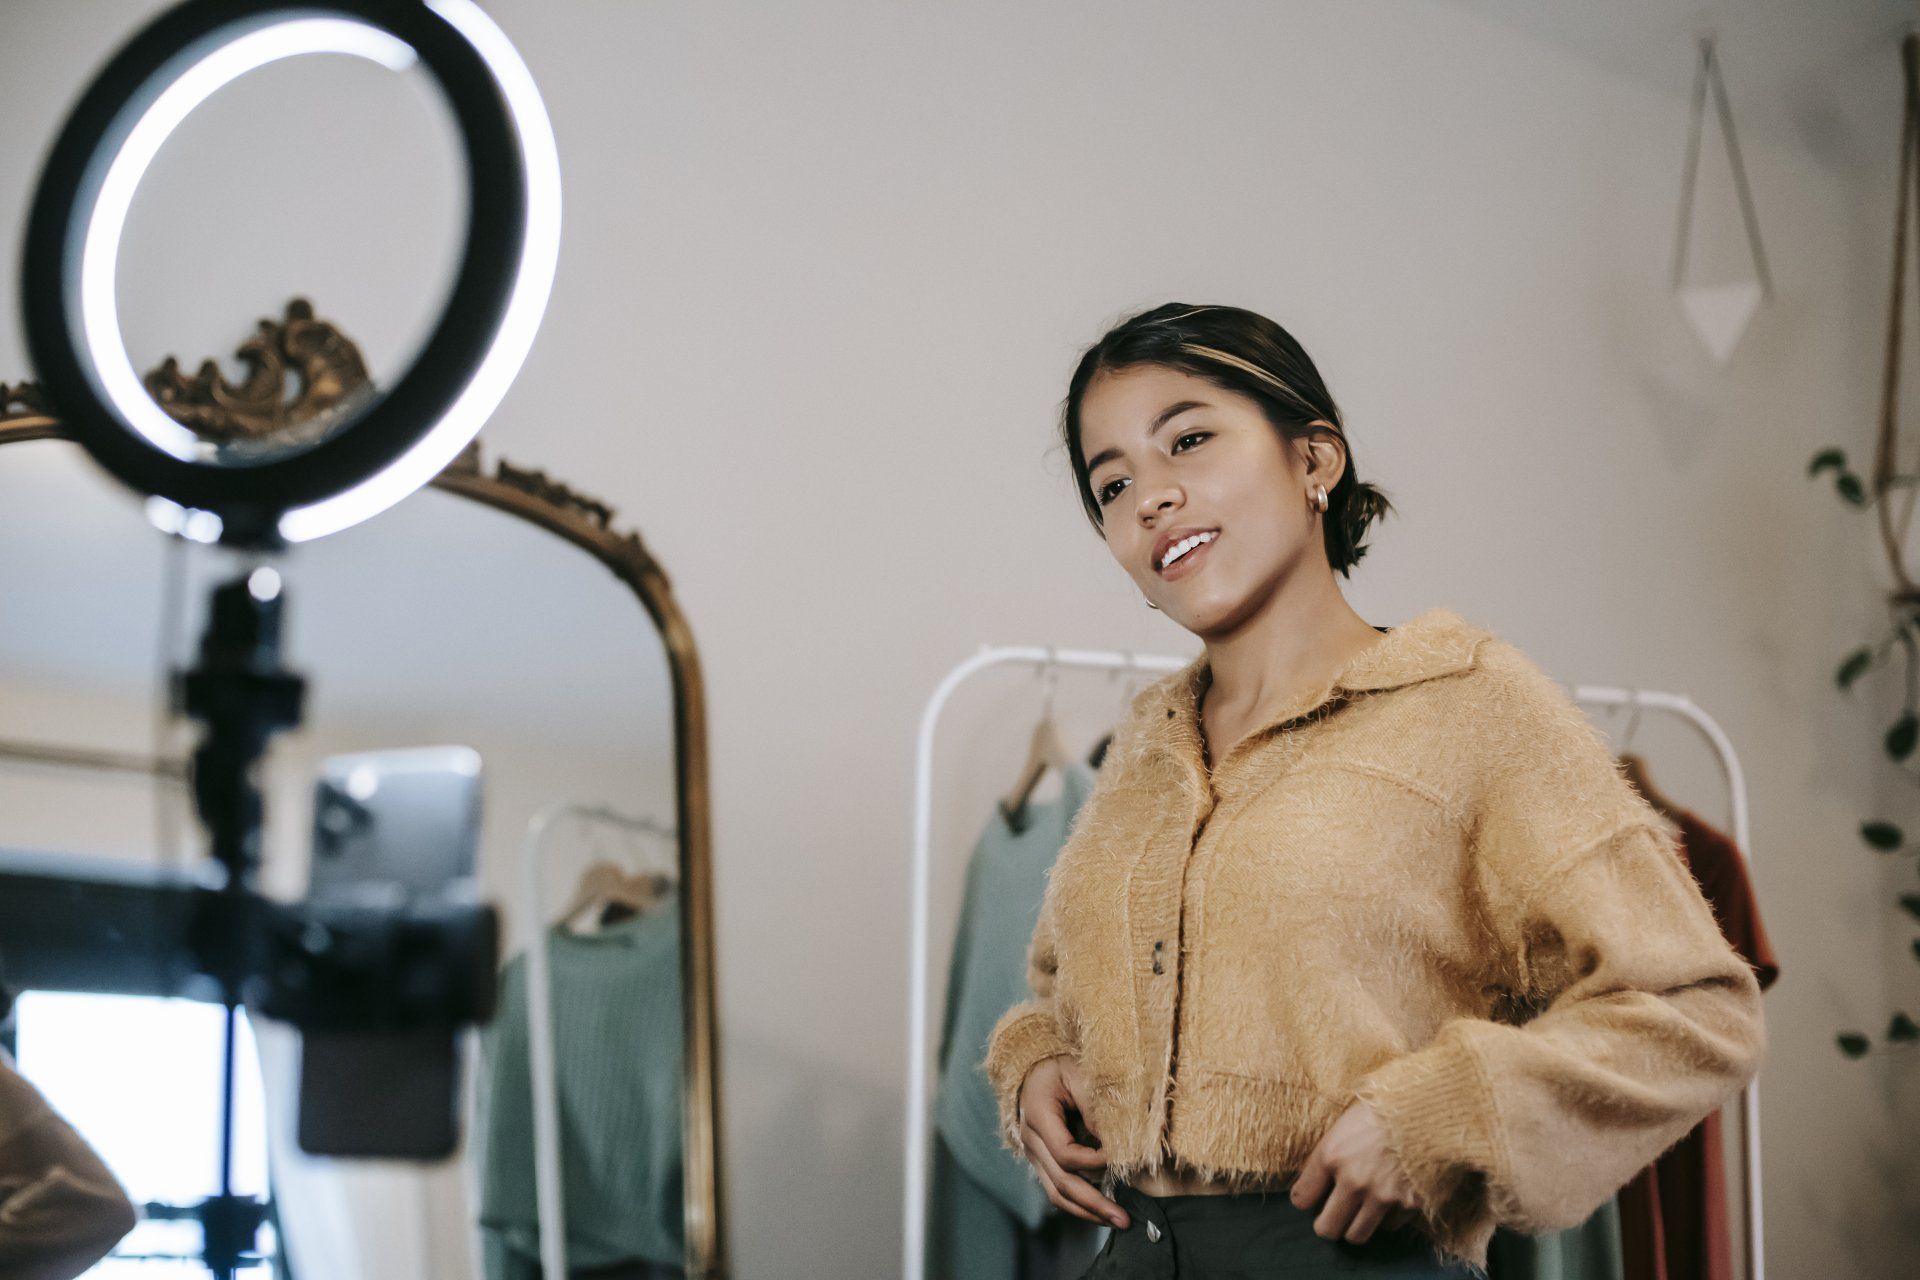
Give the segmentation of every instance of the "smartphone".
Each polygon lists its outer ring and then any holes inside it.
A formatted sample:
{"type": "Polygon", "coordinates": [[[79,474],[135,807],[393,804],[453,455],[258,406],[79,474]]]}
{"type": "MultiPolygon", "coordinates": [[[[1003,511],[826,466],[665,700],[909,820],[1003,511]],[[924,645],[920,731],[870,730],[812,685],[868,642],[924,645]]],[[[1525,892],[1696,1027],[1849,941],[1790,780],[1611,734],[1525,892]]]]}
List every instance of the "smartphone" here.
{"type": "MultiPolygon", "coordinates": [[[[472,900],[478,895],[475,868],[481,801],[481,760],[471,748],[451,746],[403,749],[335,756],[323,761],[314,792],[313,848],[308,901],[315,905],[395,911],[438,901],[472,900]]],[[[309,1031],[303,1034],[297,1131],[300,1149],[314,1155],[431,1160],[450,1156],[458,1146],[458,1069],[456,1033],[444,1026],[404,1031],[309,1031]]]]}
{"type": "Polygon", "coordinates": [[[473,891],[480,810],[481,757],[467,747],[423,747],[334,756],[323,761],[314,796],[314,847],[309,882],[309,898],[345,904],[376,905],[473,891]]]}

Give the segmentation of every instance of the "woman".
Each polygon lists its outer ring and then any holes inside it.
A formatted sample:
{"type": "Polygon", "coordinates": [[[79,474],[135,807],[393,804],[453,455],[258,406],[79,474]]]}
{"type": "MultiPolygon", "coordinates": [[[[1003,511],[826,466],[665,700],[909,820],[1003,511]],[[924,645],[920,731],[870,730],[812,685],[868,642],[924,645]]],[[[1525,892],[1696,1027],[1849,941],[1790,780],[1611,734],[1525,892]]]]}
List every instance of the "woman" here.
{"type": "Polygon", "coordinates": [[[1354,1271],[1440,1277],[1482,1275],[1495,1224],[1536,1234],[1577,1224],[1755,1074],[1765,1048],[1758,982],[1721,933],[1654,809],[1624,780],[1606,743],[1554,682],[1507,642],[1438,606],[1392,628],[1368,625],[1339,590],[1386,498],[1356,478],[1340,415],[1310,358],[1280,325],[1243,309],[1168,304],[1122,322],[1085,353],[1069,387],[1061,430],[1088,517],[1149,605],[1202,638],[1202,656],[1137,697],[1052,873],[1029,959],[1033,996],[998,1022],[986,1058],[1008,1144],[1027,1158],[1056,1207],[1115,1229],[1088,1277],[1264,1278],[1354,1271]]]}

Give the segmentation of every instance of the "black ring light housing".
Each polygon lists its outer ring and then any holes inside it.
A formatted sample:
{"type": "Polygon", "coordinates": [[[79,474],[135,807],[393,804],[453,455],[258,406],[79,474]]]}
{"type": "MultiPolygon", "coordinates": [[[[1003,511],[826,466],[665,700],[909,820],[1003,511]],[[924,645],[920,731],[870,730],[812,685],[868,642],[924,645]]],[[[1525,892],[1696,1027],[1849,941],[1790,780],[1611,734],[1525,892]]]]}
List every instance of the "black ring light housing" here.
{"type": "MultiPolygon", "coordinates": [[[[280,545],[284,513],[352,491],[393,466],[445,425],[502,339],[503,323],[529,268],[537,274],[530,324],[536,328],[550,283],[558,236],[558,159],[551,160],[551,251],[529,241],[529,201],[549,197],[530,188],[526,99],[530,97],[545,148],[535,161],[551,158],[551,134],[530,77],[497,28],[466,0],[318,0],[306,4],[249,0],[188,0],[138,33],[106,66],[76,106],[51,150],[29,216],[23,267],[24,326],[30,357],[57,411],[92,455],[123,483],[185,509],[216,514],[222,542],[252,546],[280,545]],[[346,30],[361,23],[404,43],[442,88],[459,127],[470,182],[465,249],[445,307],[413,365],[354,419],[299,453],[238,463],[211,460],[204,449],[184,458],[135,425],[101,371],[99,344],[82,289],[88,239],[108,176],[134,132],[170,87],[245,39],[275,28],[330,26],[346,30]],[[525,81],[517,103],[501,80],[501,49],[525,81]],[[476,19],[498,42],[490,51],[473,36],[476,19]],[[302,19],[346,19],[348,24],[303,24],[302,19]]],[[[530,330],[507,369],[490,369],[493,394],[453,429],[465,437],[433,449],[438,463],[368,511],[332,522],[335,529],[371,515],[431,478],[471,438],[504,391],[532,339],[530,330]]],[[[197,100],[183,92],[186,113],[227,80],[219,80],[197,100]]],[[[125,355],[117,322],[111,334],[112,352],[125,355]]],[[[252,63],[227,79],[286,54],[252,63]]],[[[350,51],[323,46],[290,51],[350,51]]]]}

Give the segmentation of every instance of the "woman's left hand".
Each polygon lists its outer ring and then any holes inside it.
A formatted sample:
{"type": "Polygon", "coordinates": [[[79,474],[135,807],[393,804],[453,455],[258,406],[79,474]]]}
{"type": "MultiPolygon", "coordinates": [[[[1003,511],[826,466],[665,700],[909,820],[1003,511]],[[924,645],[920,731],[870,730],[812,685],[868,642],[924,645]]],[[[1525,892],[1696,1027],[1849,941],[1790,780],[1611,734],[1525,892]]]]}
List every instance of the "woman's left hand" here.
{"type": "Polygon", "coordinates": [[[1390,1230],[1406,1224],[1418,1211],[1418,1199],[1410,1178],[1387,1146],[1387,1132],[1370,1104],[1357,1098],[1315,1146],[1289,1193],[1294,1206],[1306,1210],[1326,1201],[1314,1223],[1315,1233],[1329,1240],[1344,1237],[1353,1244],[1364,1244],[1383,1221],[1390,1230]]]}

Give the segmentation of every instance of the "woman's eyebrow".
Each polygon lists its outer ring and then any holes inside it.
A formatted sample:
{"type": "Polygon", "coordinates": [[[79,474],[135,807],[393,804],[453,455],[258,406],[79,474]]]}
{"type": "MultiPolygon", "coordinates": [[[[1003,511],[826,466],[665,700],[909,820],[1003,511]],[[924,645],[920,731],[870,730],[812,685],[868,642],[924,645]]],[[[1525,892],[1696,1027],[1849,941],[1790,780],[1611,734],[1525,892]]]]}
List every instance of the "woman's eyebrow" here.
{"type": "MultiPolygon", "coordinates": [[[[1174,417],[1191,409],[1209,406],[1206,402],[1191,400],[1183,400],[1167,406],[1156,417],[1148,432],[1149,438],[1174,417]]],[[[1123,452],[1117,447],[1109,447],[1088,460],[1087,469],[1089,473],[1105,463],[1120,457],[1123,452]]]]}

